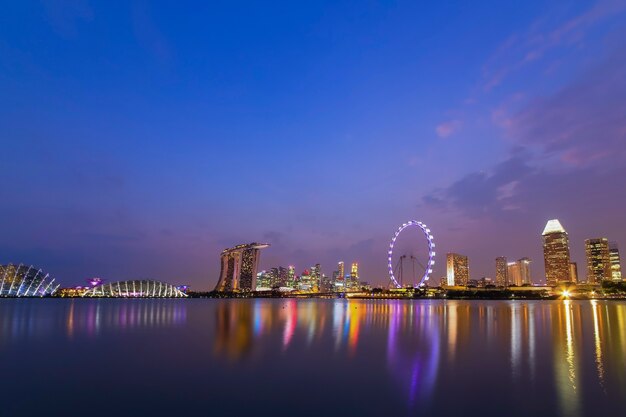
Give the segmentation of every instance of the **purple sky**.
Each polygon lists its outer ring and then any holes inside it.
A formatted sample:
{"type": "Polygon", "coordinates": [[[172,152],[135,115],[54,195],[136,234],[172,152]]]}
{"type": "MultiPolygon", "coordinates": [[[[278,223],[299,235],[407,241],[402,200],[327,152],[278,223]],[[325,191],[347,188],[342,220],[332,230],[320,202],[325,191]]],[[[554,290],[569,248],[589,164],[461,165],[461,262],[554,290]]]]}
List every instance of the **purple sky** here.
{"type": "Polygon", "coordinates": [[[363,280],[386,285],[386,247],[398,225],[413,218],[429,224],[436,238],[438,258],[434,278],[444,275],[445,252],[453,251],[469,255],[471,277],[493,276],[495,256],[531,257],[535,282],[544,280],[540,233],[548,219],[559,218],[569,233],[573,258],[584,276],[584,238],[604,236],[626,246],[626,187],[626,1],[609,1],[560,3],[549,2],[418,5],[413,2],[317,2],[309,6],[291,2],[171,5],[140,1],[119,5],[82,1],[45,1],[40,4],[10,4],[0,18],[0,141],[2,145],[0,220],[0,262],[27,263],[42,267],[66,285],[79,284],[92,275],[112,280],[144,277],[191,285],[195,289],[211,289],[218,279],[220,250],[242,242],[263,241],[272,244],[262,255],[262,267],[295,264],[299,271],[319,261],[329,275],[339,260],[360,262],[363,280]]]}

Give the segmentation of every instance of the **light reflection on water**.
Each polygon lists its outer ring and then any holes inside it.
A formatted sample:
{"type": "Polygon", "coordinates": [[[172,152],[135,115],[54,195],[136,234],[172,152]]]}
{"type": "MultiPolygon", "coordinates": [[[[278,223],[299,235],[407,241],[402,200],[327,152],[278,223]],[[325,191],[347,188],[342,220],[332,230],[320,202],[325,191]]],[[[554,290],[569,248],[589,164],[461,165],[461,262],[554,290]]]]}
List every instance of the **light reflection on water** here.
{"type": "MultiPolygon", "coordinates": [[[[614,413],[626,411],[623,399],[626,395],[626,303],[599,301],[522,302],[494,301],[293,300],[0,300],[0,354],[9,350],[13,356],[32,343],[64,349],[93,339],[99,359],[113,367],[118,359],[109,347],[151,340],[141,348],[153,356],[177,354],[188,359],[166,370],[175,383],[168,389],[192,391],[191,384],[209,384],[217,397],[226,398],[234,394],[224,386],[222,391],[214,386],[221,380],[236,379],[238,389],[248,389],[249,406],[262,407],[273,403],[262,393],[266,382],[279,391],[291,389],[292,382],[304,377],[300,368],[320,373],[323,383],[314,390],[325,399],[308,405],[309,412],[324,403],[339,411],[350,396],[374,399],[386,407],[351,405],[362,415],[380,415],[382,409],[408,415],[448,415],[479,410],[481,415],[523,415],[528,414],[574,416],[590,415],[599,411],[614,413]],[[182,375],[199,374],[186,385],[182,375]]],[[[188,411],[205,400],[204,395],[187,398],[188,411]]],[[[140,364],[135,372],[155,372],[140,364]]],[[[304,406],[299,401],[290,408],[304,406]]]]}

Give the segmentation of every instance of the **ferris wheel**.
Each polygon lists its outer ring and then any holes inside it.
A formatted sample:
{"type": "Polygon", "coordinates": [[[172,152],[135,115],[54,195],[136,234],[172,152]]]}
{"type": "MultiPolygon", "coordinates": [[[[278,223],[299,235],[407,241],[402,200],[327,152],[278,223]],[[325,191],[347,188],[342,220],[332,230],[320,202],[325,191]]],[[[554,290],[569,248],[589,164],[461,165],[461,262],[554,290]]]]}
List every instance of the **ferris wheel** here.
{"type": "MultiPolygon", "coordinates": [[[[421,267],[424,271],[418,283],[412,284],[416,288],[423,286],[429,279],[433,271],[435,253],[434,249],[435,247],[434,238],[429,228],[424,223],[413,220],[401,225],[395,233],[390,243],[388,251],[388,271],[391,285],[401,289],[403,285],[404,267],[405,260],[409,259],[410,265],[415,272],[415,264],[421,267]],[[425,237],[428,248],[427,262],[425,266],[417,256],[404,254],[400,256],[394,271],[393,257],[394,253],[394,247],[398,238],[403,231],[410,227],[416,227],[422,232],[425,237]]],[[[412,276],[415,276],[414,271],[412,276]]]]}

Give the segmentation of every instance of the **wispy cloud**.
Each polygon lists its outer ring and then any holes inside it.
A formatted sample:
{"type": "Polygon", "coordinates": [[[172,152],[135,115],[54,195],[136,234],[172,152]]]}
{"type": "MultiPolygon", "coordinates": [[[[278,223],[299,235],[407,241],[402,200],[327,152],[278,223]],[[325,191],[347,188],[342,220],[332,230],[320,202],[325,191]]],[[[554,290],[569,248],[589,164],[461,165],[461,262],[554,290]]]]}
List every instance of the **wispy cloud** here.
{"type": "MultiPolygon", "coordinates": [[[[583,12],[556,25],[549,25],[543,20],[539,20],[532,24],[528,30],[521,34],[515,34],[506,39],[487,61],[483,68],[482,90],[488,92],[501,85],[506,79],[526,66],[545,57],[549,51],[582,43],[591,31],[610,18],[620,14],[626,12],[626,2],[619,0],[605,0],[598,2],[583,12]]],[[[547,63],[548,67],[552,67],[554,63],[547,63]]]]}
{"type": "Polygon", "coordinates": [[[461,128],[462,124],[460,120],[455,119],[440,123],[435,129],[436,133],[439,137],[444,139],[449,137],[455,133],[461,128]]]}
{"type": "Polygon", "coordinates": [[[622,161],[626,154],[626,64],[626,46],[620,50],[614,51],[612,55],[599,65],[583,74],[552,96],[533,100],[517,113],[500,116],[508,122],[502,125],[508,135],[524,146],[537,146],[550,155],[557,155],[564,162],[574,165],[581,165],[612,161],[622,161]]]}

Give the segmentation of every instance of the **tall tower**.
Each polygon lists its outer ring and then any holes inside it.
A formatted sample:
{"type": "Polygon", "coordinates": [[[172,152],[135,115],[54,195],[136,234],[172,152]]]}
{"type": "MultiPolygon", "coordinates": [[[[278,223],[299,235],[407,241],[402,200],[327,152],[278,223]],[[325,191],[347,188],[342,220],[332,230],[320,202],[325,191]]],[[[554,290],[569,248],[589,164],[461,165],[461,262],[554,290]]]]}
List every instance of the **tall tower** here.
{"type": "Polygon", "coordinates": [[[522,275],[521,271],[520,264],[519,262],[512,262],[508,263],[508,276],[510,281],[510,285],[517,286],[521,286],[522,284],[522,275]]]}
{"type": "Polygon", "coordinates": [[[353,262],[351,266],[351,279],[355,280],[358,279],[359,276],[358,271],[358,264],[357,262],[353,262]]]}
{"type": "Polygon", "coordinates": [[[467,256],[462,255],[454,253],[447,253],[447,282],[448,286],[467,286],[469,279],[469,269],[468,260],[467,256]]]}
{"type": "Polygon", "coordinates": [[[507,259],[506,257],[496,257],[496,272],[495,285],[498,287],[507,287],[509,284],[508,274],[507,259]]]}
{"type": "Polygon", "coordinates": [[[609,244],[609,250],[611,269],[611,277],[613,281],[622,281],[621,267],[620,256],[618,246],[614,241],[609,244]]]}
{"type": "Polygon", "coordinates": [[[338,264],[338,270],[340,279],[344,279],[345,277],[345,270],[344,263],[343,261],[339,261],[338,264]]]}
{"type": "Polygon", "coordinates": [[[585,248],[587,264],[587,283],[600,283],[601,281],[611,279],[611,268],[608,239],[604,238],[585,239],[585,248]]]}
{"type": "Polygon", "coordinates": [[[522,280],[522,285],[531,285],[532,281],[530,269],[531,260],[529,258],[525,257],[520,259],[517,262],[519,263],[522,280]]]}
{"type": "Polygon", "coordinates": [[[232,248],[226,249],[221,253],[221,267],[220,278],[214,290],[220,292],[241,291],[254,291],[256,288],[256,281],[261,249],[269,247],[269,244],[252,243],[239,245],[232,248]]]}
{"type": "Polygon", "coordinates": [[[552,286],[558,285],[561,282],[565,282],[570,281],[570,255],[568,235],[558,219],[554,219],[547,222],[542,234],[546,277],[547,285],[552,286]]]}

